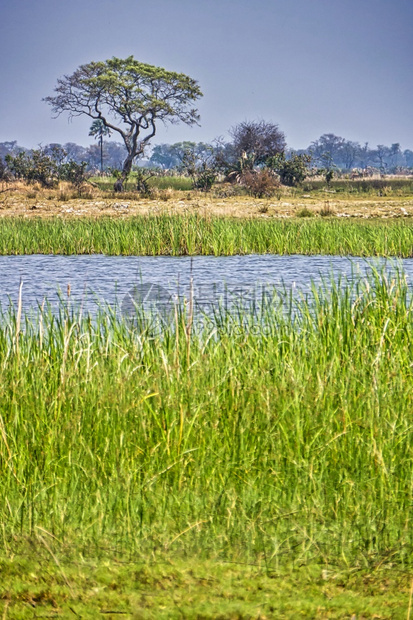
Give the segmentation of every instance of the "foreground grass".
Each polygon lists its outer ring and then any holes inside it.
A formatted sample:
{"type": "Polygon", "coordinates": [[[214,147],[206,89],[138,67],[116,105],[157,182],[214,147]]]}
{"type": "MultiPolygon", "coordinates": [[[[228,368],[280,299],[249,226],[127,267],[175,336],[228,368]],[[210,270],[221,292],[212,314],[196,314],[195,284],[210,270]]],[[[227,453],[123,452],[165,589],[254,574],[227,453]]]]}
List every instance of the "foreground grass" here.
{"type": "MultiPolygon", "coordinates": [[[[411,577],[407,572],[386,570],[352,570],[328,566],[285,567],[268,571],[264,564],[247,565],[191,559],[177,559],[136,563],[115,557],[110,560],[85,559],[79,554],[68,557],[53,549],[54,562],[40,540],[33,540],[31,554],[1,561],[0,610],[6,618],[56,617],[65,618],[127,617],[141,619],[211,619],[317,618],[330,619],[349,618],[406,619],[408,615],[411,587],[411,577]]],[[[48,546],[54,544],[48,537],[48,546]]]]}
{"type": "Polygon", "coordinates": [[[41,253],[72,254],[104,253],[110,255],[132,254],[137,255],[227,255],[257,253],[292,254],[337,254],[359,256],[390,256],[413,257],[413,227],[411,223],[401,220],[395,222],[371,221],[345,221],[332,218],[320,220],[276,220],[236,219],[213,217],[161,215],[157,216],[130,217],[125,219],[98,218],[85,218],[66,220],[59,218],[42,219],[0,218],[0,255],[41,253]]]}
{"type": "Polygon", "coordinates": [[[310,617],[406,617],[413,560],[412,499],[413,311],[409,290],[401,277],[390,281],[376,273],[367,283],[354,283],[350,289],[315,290],[310,300],[269,305],[261,315],[218,316],[202,329],[192,329],[185,315],[159,332],[133,332],[112,313],[103,313],[94,321],[77,317],[63,307],[59,318],[46,313],[20,324],[19,313],[4,317],[0,325],[0,476],[1,570],[0,601],[9,617],[31,617],[33,605],[89,617],[98,612],[128,612],[137,617],[239,618],[292,617],[299,612],[310,617]]]}

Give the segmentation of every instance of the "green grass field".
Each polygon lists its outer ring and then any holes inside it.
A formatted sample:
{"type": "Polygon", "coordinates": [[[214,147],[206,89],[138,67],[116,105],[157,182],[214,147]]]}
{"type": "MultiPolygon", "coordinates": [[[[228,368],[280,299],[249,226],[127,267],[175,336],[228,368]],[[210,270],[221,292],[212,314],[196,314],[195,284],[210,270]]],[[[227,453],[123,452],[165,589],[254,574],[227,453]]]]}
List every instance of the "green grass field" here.
{"type": "Polygon", "coordinates": [[[0,569],[2,577],[0,611],[5,618],[107,618],[115,619],[120,617],[150,620],[201,620],[247,620],[313,618],[325,619],[372,618],[404,620],[409,617],[411,590],[411,576],[407,571],[376,567],[368,569],[313,565],[283,567],[267,570],[263,562],[249,564],[189,558],[175,558],[166,560],[151,558],[150,562],[126,560],[124,556],[113,555],[110,559],[86,557],[56,543],[39,529],[39,536],[30,538],[30,550],[26,547],[12,559],[0,560],[0,569]]]}
{"type": "MultiPolygon", "coordinates": [[[[330,189],[340,194],[359,195],[377,195],[384,196],[388,195],[411,196],[413,192],[413,177],[398,178],[389,176],[391,177],[376,179],[369,178],[359,179],[336,178],[331,181],[330,189]]],[[[319,192],[326,188],[326,184],[324,179],[314,180],[308,179],[304,181],[302,188],[303,191],[319,192]]]]}
{"type": "Polygon", "coordinates": [[[402,277],[389,280],[377,273],[368,280],[348,288],[316,289],[311,299],[270,305],[259,317],[219,315],[201,330],[190,329],[190,317],[180,315],[160,332],[131,330],[112,313],[103,312],[95,322],[74,316],[63,305],[59,318],[45,312],[30,322],[14,311],[0,321],[0,524],[0,608],[6,618],[51,617],[116,617],[121,612],[135,618],[408,618],[413,544],[412,513],[413,309],[409,290],[402,277]]]}
{"type": "Polygon", "coordinates": [[[0,219],[0,255],[38,253],[77,254],[104,253],[110,255],[226,255],[260,253],[287,254],[337,254],[359,256],[388,256],[413,257],[413,227],[409,220],[384,221],[342,220],[337,218],[276,220],[236,219],[213,217],[160,215],[132,217],[126,219],[102,218],[84,218],[65,220],[57,217],[48,219],[7,217],[0,219]]]}
{"type": "MultiPolygon", "coordinates": [[[[182,191],[187,191],[192,189],[192,182],[189,177],[181,176],[156,176],[149,178],[148,182],[150,187],[156,188],[161,190],[164,189],[170,189],[182,191]]],[[[114,184],[116,180],[115,177],[92,177],[91,180],[97,187],[103,191],[112,193],[114,184]]],[[[133,172],[128,179],[125,186],[125,191],[134,191],[136,188],[136,177],[133,172]]]]}
{"type": "MultiPolygon", "coordinates": [[[[402,178],[389,176],[381,179],[373,178],[356,179],[344,178],[336,178],[332,180],[328,189],[324,178],[306,179],[299,188],[281,188],[280,193],[290,193],[299,195],[310,192],[314,195],[323,195],[326,189],[341,195],[356,196],[413,196],[413,177],[402,178]]],[[[187,191],[192,189],[192,180],[186,176],[155,176],[149,179],[149,186],[160,190],[165,189],[171,189],[179,191],[187,191]]],[[[90,180],[103,191],[112,193],[116,177],[101,177],[97,176],[90,180]]],[[[136,177],[133,172],[126,184],[125,190],[132,193],[136,188],[136,177]]],[[[214,191],[219,193],[221,187],[219,183],[214,186],[214,191]]],[[[237,190],[242,191],[238,186],[237,190]]]]}

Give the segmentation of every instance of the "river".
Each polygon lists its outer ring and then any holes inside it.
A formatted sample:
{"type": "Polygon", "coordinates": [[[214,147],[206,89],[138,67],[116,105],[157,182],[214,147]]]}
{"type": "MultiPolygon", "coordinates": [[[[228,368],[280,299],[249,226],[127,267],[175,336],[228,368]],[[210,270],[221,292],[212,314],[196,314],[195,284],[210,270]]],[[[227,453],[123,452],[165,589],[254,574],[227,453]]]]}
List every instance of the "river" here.
{"type": "Polygon", "coordinates": [[[287,290],[306,294],[312,283],[352,280],[365,277],[372,268],[402,269],[409,281],[413,281],[413,259],[394,261],[337,256],[269,255],[256,255],[221,257],[206,256],[186,257],[156,257],[81,255],[64,256],[56,255],[24,255],[20,256],[0,256],[0,305],[4,312],[11,304],[17,305],[20,284],[22,281],[22,299],[24,312],[36,310],[46,298],[52,308],[58,308],[60,298],[65,301],[69,298],[71,304],[93,315],[98,307],[107,304],[115,307],[127,309],[127,300],[141,298],[161,298],[162,303],[169,303],[171,299],[188,298],[191,279],[194,302],[202,307],[220,302],[242,298],[252,300],[261,298],[263,292],[287,290]]]}

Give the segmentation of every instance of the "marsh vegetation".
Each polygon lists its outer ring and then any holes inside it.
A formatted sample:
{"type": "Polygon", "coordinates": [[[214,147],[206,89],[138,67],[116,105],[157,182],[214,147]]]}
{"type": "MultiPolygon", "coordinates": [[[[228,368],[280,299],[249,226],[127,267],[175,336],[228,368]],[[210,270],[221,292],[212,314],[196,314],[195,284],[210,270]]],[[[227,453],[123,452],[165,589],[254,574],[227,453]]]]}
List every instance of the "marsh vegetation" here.
{"type": "MultiPolygon", "coordinates": [[[[412,494],[411,475],[413,454],[411,440],[413,321],[412,294],[401,275],[388,280],[384,274],[373,273],[369,280],[343,288],[338,285],[314,290],[307,300],[284,299],[267,307],[260,316],[218,314],[200,330],[190,330],[190,316],[180,313],[160,332],[130,330],[114,313],[103,312],[94,322],[72,314],[63,305],[57,318],[43,309],[35,320],[24,319],[16,308],[0,322],[0,377],[2,396],[0,423],[0,511],[3,565],[8,585],[1,595],[16,613],[25,597],[8,579],[14,565],[20,578],[27,569],[26,600],[60,578],[60,587],[52,591],[56,606],[82,608],[82,595],[73,592],[87,573],[92,583],[112,583],[91,566],[116,566],[116,559],[147,567],[147,562],[168,562],[175,575],[195,556],[198,568],[228,562],[253,564],[265,579],[295,566],[313,566],[317,575],[322,571],[348,571],[370,571],[385,566],[402,571],[411,566],[413,544],[411,527],[412,494]],[[30,558],[35,547],[53,568],[47,578],[33,582],[31,564],[14,558],[30,558]],[[73,569],[83,561],[82,575],[73,569]]],[[[118,591],[121,610],[132,613],[137,605],[118,591]]],[[[89,611],[109,600],[110,586],[106,594],[89,600],[89,611]]],[[[44,594],[38,605],[43,609],[53,604],[44,594]]],[[[265,598],[261,613],[270,613],[271,601],[265,598]]]]}
{"type": "Polygon", "coordinates": [[[407,218],[392,222],[379,220],[375,221],[347,220],[331,217],[321,219],[304,217],[297,219],[250,219],[170,215],[150,215],[122,219],[104,218],[81,218],[65,220],[61,218],[0,218],[0,254],[84,254],[101,253],[112,255],[191,255],[278,254],[335,254],[359,256],[388,256],[411,257],[413,252],[413,228],[407,218]]]}

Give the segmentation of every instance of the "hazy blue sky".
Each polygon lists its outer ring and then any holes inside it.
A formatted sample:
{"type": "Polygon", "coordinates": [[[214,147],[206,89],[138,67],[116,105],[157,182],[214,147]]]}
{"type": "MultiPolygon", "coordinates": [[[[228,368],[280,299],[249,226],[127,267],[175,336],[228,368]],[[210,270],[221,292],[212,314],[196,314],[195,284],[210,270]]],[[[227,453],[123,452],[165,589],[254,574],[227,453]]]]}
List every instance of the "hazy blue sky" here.
{"type": "Polygon", "coordinates": [[[41,0],[0,0],[0,141],[17,140],[19,144],[30,147],[51,142],[89,144],[90,119],[75,119],[69,124],[66,116],[53,121],[50,107],[40,99],[52,94],[57,78],[73,72],[80,63],[134,55],[138,60],[188,74],[198,80],[204,96],[200,103],[201,127],[188,128],[182,125],[159,129],[155,142],[175,142],[183,139],[210,141],[241,120],[264,119],[277,123],[285,133],[289,147],[303,148],[322,134],[332,132],[345,138],[375,145],[400,142],[403,149],[413,147],[413,0],[41,0]]]}

